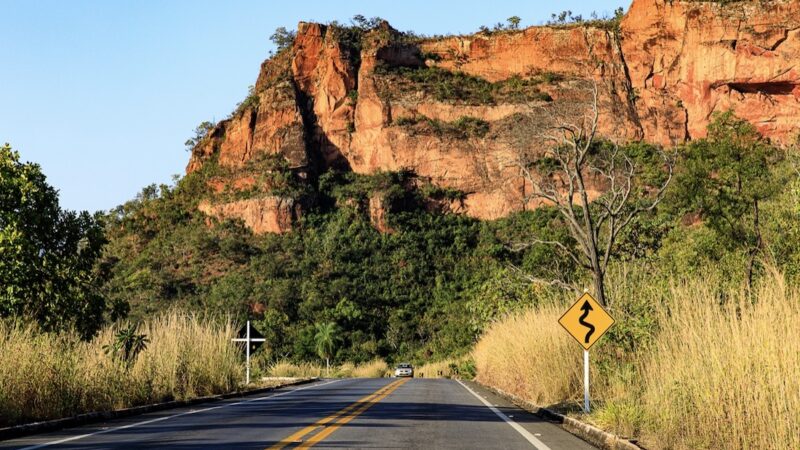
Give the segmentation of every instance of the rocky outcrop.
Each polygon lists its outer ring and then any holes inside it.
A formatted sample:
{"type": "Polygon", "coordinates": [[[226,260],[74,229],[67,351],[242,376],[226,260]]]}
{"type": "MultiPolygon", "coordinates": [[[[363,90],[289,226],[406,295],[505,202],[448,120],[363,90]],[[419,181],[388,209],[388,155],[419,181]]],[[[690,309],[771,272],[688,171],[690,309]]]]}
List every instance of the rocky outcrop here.
{"type": "Polygon", "coordinates": [[[256,234],[267,233],[282,233],[291,231],[295,223],[299,220],[301,212],[299,206],[293,199],[274,196],[241,200],[219,204],[213,204],[207,201],[199,202],[198,209],[205,214],[220,220],[233,219],[240,220],[256,234]]]}
{"type": "MultiPolygon", "coordinates": [[[[618,28],[578,25],[533,27],[523,30],[409,41],[385,23],[355,40],[353,34],[336,27],[300,22],[294,45],[264,63],[252,94],[230,119],[220,122],[195,149],[186,171],[196,171],[213,158],[222,166],[236,168],[263,154],[282,155],[293,169],[311,176],[333,168],[361,173],[410,169],[434,184],[465,193],[456,210],[483,219],[493,219],[536,205],[524,202],[529,188],[510,162],[521,146],[540,146],[522,126],[521,115],[538,120],[536,115],[584,100],[587,83],[598,87],[599,133],[616,140],[641,140],[671,146],[703,135],[713,113],[730,109],[753,123],[775,143],[789,143],[796,138],[793,125],[800,117],[800,73],[793,62],[800,56],[800,3],[793,1],[686,2],[661,0],[635,0],[618,28]],[[479,98],[449,97],[405,76],[404,70],[429,70],[432,77],[456,74],[484,90],[479,98]],[[482,126],[479,132],[457,129],[464,117],[482,126]],[[504,96],[511,80],[529,91],[504,96]]],[[[261,200],[217,206],[207,211],[214,216],[250,217],[257,231],[285,231],[292,221],[274,219],[267,227],[254,218],[264,216],[267,207],[285,208],[273,216],[287,218],[286,204],[261,200]]],[[[376,227],[385,227],[379,200],[371,200],[369,210],[376,227]]]]}
{"type": "Polygon", "coordinates": [[[383,233],[392,233],[394,231],[388,223],[387,217],[386,217],[388,208],[386,204],[385,199],[382,194],[374,194],[369,199],[368,205],[370,221],[374,228],[383,233]]]}
{"type": "Polygon", "coordinates": [[[291,60],[288,54],[283,54],[264,62],[253,92],[237,109],[230,118],[219,122],[208,135],[193,151],[186,172],[192,172],[200,169],[205,161],[216,155],[219,165],[230,167],[240,167],[249,161],[264,154],[274,155],[280,153],[293,167],[305,167],[308,162],[305,141],[305,128],[292,77],[287,67],[291,60]]]}

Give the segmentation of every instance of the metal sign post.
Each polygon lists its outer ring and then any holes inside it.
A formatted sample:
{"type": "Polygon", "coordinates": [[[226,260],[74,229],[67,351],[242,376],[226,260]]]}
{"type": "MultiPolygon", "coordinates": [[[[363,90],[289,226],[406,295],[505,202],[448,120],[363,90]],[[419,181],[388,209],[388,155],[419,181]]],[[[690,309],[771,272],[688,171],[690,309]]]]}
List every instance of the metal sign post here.
{"type": "Polygon", "coordinates": [[[578,342],[584,348],[584,412],[589,414],[590,410],[589,381],[589,348],[616,322],[591,295],[586,292],[560,317],[559,322],[578,342]]]}
{"type": "Polygon", "coordinates": [[[254,351],[260,347],[265,340],[261,334],[257,330],[251,329],[250,321],[248,319],[245,329],[239,332],[239,338],[232,339],[233,342],[241,342],[245,343],[246,353],[246,384],[250,384],[250,362],[251,348],[254,351]]]}
{"type": "Polygon", "coordinates": [[[589,351],[584,349],[584,412],[588,414],[590,411],[589,384],[589,351]]]}

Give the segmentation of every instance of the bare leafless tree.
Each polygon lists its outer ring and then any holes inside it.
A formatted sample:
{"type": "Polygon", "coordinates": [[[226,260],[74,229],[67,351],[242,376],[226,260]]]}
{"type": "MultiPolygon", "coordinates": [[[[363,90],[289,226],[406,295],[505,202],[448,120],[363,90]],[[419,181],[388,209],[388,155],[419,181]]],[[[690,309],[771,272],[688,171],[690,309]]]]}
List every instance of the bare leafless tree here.
{"type": "MultiPolygon", "coordinates": [[[[601,304],[607,304],[605,277],[609,262],[615,254],[615,246],[621,234],[638,215],[654,209],[661,201],[673,174],[673,158],[660,148],[652,147],[651,159],[647,163],[628,152],[628,148],[612,141],[599,139],[600,105],[597,82],[575,82],[569,98],[565,95],[550,104],[531,105],[531,113],[519,118],[510,129],[511,157],[508,164],[518,169],[524,181],[523,205],[548,205],[557,209],[559,219],[568,229],[574,243],[532,236],[511,245],[515,250],[535,245],[551,246],[591,273],[596,297],[601,304]],[[645,176],[645,165],[654,163],[653,158],[658,162],[660,176],[650,179],[645,176]]],[[[564,288],[580,289],[576,284],[562,278],[545,279],[528,275],[530,280],[564,288]]]]}

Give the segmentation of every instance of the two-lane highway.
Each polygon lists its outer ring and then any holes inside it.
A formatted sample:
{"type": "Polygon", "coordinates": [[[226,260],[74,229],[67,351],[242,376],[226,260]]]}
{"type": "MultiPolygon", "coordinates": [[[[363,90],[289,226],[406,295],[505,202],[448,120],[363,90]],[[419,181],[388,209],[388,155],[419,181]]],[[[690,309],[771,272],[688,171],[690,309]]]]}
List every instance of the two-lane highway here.
{"type": "Polygon", "coordinates": [[[510,404],[503,399],[471,383],[441,379],[344,379],[319,381],[309,385],[280,389],[272,393],[148,414],[9,441],[0,442],[0,449],[132,449],[155,448],[188,449],[260,449],[321,448],[414,448],[582,450],[595,448],[560,428],[510,404]]]}

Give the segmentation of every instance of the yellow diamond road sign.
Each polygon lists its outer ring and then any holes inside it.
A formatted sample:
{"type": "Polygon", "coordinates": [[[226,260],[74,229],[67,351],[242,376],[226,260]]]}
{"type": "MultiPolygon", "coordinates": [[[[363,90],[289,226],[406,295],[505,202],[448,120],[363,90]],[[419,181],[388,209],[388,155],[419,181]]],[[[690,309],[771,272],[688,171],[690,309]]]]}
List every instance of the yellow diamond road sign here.
{"type": "Polygon", "coordinates": [[[590,294],[584,293],[575,304],[570,307],[562,316],[559,320],[560,324],[587,350],[614,324],[614,320],[590,294]]]}

